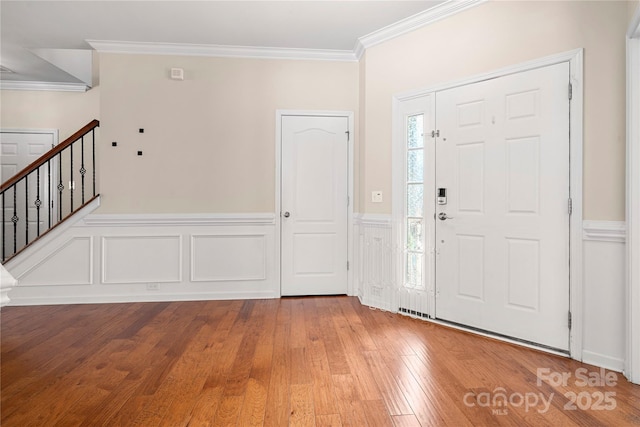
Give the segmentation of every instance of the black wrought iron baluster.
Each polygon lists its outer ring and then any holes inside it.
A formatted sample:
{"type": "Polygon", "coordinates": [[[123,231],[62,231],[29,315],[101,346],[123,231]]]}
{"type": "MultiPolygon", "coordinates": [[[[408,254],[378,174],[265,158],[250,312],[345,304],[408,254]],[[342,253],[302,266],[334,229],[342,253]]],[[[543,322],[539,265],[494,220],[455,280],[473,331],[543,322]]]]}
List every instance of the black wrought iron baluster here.
{"type": "Polygon", "coordinates": [[[36,170],[37,182],[37,192],[36,199],[34,203],[34,204],[36,208],[36,237],[40,237],[40,209],[41,205],[40,194],[40,168],[39,166],[36,170]]]}
{"type": "Polygon", "coordinates": [[[69,146],[70,150],[70,183],[69,181],[70,187],[69,186],[70,196],[70,213],[74,213],[74,205],[73,201],[74,190],[73,169],[73,146],[75,142],[75,141],[69,146]]]}
{"type": "Polygon", "coordinates": [[[81,198],[83,206],[85,202],[85,178],[86,170],[84,164],[84,136],[82,136],[81,139],[81,166],[80,170],[81,178],[81,182],[82,196],[81,198]]]}
{"type": "Polygon", "coordinates": [[[64,188],[64,186],[62,180],[62,154],[60,151],[59,156],[59,169],[58,173],[59,177],[59,182],[57,187],[59,194],[58,200],[58,204],[59,214],[58,221],[62,221],[62,195],[64,188]]]}
{"type": "Polygon", "coordinates": [[[17,223],[19,219],[17,215],[17,183],[13,187],[13,209],[14,207],[13,215],[11,219],[13,223],[13,253],[15,254],[17,251],[17,223]]]}
{"type": "Polygon", "coordinates": [[[96,192],[96,176],[95,172],[96,168],[95,163],[95,129],[96,128],[92,129],[92,165],[93,185],[93,195],[95,198],[96,192]]]}
{"type": "Polygon", "coordinates": [[[28,183],[28,176],[27,174],[24,178],[25,186],[25,245],[29,245],[29,230],[28,221],[29,203],[28,196],[29,198],[28,183]]]}
{"type": "Polygon", "coordinates": [[[51,219],[53,212],[52,213],[53,207],[52,193],[52,188],[53,182],[52,184],[51,168],[50,159],[47,162],[47,171],[48,175],[47,184],[47,191],[48,195],[47,200],[48,208],[47,206],[48,218],[48,228],[51,228],[52,224],[51,223],[51,219]]]}

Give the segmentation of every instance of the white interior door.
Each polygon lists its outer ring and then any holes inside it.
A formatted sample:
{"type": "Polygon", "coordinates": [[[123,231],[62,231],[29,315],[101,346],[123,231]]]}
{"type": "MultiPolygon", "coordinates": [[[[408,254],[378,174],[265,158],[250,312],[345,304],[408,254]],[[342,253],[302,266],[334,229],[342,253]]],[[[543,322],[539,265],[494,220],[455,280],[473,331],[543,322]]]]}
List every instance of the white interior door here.
{"type": "Polygon", "coordinates": [[[281,126],[281,291],[282,295],[313,295],[346,294],[348,289],[347,263],[348,181],[348,156],[349,128],[348,117],[304,116],[283,116],[281,126]]]}
{"type": "MultiPolygon", "coordinates": [[[[14,195],[12,190],[5,193],[4,206],[4,239],[7,250],[13,251],[14,228],[11,219],[15,214],[18,219],[19,224],[24,224],[25,218],[28,218],[28,225],[29,241],[35,240],[38,233],[38,226],[41,233],[48,228],[50,197],[49,187],[55,174],[54,165],[40,167],[40,175],[39,180],[36,173],[29,175],[27,188],[23,180],[16,187],[16,203],[14,212],[14,195]],[[36,200],[40,200],[40,210],[36,206],[36,200]],[[24,199],[28,194],[28,200],[24,199]]],[[[0,135],[0,157],[1,179],[5,182],[52,148],[57,142],[57,131],[23,131],[1,130],[0,135]]],[[[24,226],[20,226],[15,237],[18,250],[24,246],[26,241],[26,235],[24,226]]]]}
{"type": "Polygon", "coordinates": [[[436,318],[446,320],[563,350],[569,349],[569,101],[568,97],[569,63],[550,66],[438,92],[436,96],[439,137],[436,142],[436,187],[446,188],[447,204],[437,206],[436,235],[436,318]]]}

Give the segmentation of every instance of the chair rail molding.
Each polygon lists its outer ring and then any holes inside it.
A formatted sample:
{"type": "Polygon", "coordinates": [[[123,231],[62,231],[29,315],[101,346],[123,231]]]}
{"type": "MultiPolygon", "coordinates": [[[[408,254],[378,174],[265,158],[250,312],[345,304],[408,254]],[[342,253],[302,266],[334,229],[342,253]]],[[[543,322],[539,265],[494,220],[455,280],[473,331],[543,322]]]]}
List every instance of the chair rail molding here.
{"type": "Polygon", "coordinates": [[[583,239],[586,241],[603,241],[623,243],[626,241],[626,227],[624,221],[601,221],[585,220],[583,223],[583,239]]]}

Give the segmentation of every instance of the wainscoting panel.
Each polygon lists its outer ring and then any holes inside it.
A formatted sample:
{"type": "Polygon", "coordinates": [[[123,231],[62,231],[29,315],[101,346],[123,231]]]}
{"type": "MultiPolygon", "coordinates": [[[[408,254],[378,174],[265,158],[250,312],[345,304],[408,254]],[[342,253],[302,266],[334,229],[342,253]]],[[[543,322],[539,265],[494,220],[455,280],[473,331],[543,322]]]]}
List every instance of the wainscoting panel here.
{"type": "Polygon", "coordinates": [[[584,221],[583,232],[583,269],[584,287],[583,299],[584,305],[583,350],[582,361],[618,371],[624,369],[626,328],[625,238],[626,233],[624,222],[604,221],[584,221]]]}
{"type": "Polygon", "coordinates": [[[181,267],[182,249],[182,239],[180,235],[161,236],[157,235],[130,235],[126,236],[110,236],[102,237],[102,284],[160,283],[180,282],[182,275],[181,267]]]}
{"type": "Polygon", "coordinates": [[[30,255],[4,267],[18,279],[18,283],[9,293],[10,305],[20,305],[152,301],[266,298],[276,298],[280,296],[276,265],[275,214],[239,214],[135,215],[88,215],[59,235],[32,249],[30,255]]]}
{"type": "Polygon", "coordinates": [[[191,235],[191,281],[195,282],[212,281],[233,281],[266,280],[266,235],[191,235]]]}
{"type": "Polygon", "coordinates": [[[20,286],[39,286],[43,284],[52,285],[91,285],[93,281],[93,237],[70,237],[44,257],[33,264],[16,277],[20,286]]]}
{"type": "Polygon", "coordinates": [[[391,311],[397,311],[396,296],[396,291],[392,278],[392,252],[391,217],[387,215],[368,215],[357,215],[354,226],[356,239],[355,259],[357,260],[356,272],[357,294],[364,305],[391,311]]]}

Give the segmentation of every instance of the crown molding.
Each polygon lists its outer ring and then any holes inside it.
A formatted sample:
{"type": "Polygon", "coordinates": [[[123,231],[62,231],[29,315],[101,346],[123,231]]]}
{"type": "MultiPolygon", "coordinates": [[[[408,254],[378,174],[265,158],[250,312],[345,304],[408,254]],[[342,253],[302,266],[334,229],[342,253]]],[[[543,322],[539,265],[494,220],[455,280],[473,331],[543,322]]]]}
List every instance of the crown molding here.
{"type": "Polygon", "coordinates": [[[361,59],[365,52],[365,46],[361,43],[360,39],[358,39],[354,47],[353,52],[355,57],[359,60],[361,59]]]}
{"type": "Polygon", "coordinates": [[[346,61],[351,62],[358,60],[352,51],[344,50],[332,50],[285,48],[277,48],[192,44],[160,43],[92,40],[85,40],[97,51],[103,53],[145,54],[191,56],[226,57],[270,59],[318,60],[337,61],[346,61]]]}
{"type": "Polygon", "coordinates": [[[360,58],[365,49],[383,43],[399,36],[426,26],[438,21],[449,17],[472,7],[474,7],[486,2],[488,0],[449,0],[441,4],[382,28],[359,38],[354,49],[358,59],[360,58]]]}
{"type": "Polygon", "coordinates": [[[89,88],[85,83],[61,83],[49,82],[27,81],[0,80],[0,90],[13,90],[36,91],[55,91],[78,92],[86,92],[89,88]]]}
{"type": "Polygon", "coordinates": [[[448,0],[448,1],[359,38],[352,50],[334,50],[260,47],[194,44],[141,42],[94,40],[85,40],[88,44],[97,51],[103,53],[141,54],[192,56],[225,57],[271,59],[314,60],[341,61],[351,62],[360,60],[366,49],[451,16],[470,8],[481,4],[489,0],[448,0]]]}

